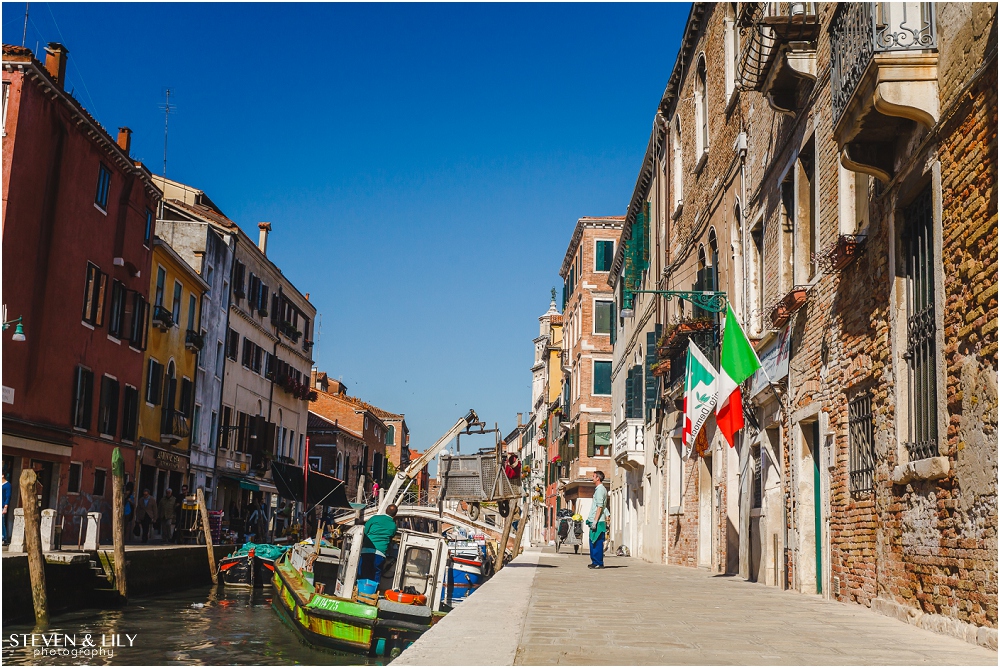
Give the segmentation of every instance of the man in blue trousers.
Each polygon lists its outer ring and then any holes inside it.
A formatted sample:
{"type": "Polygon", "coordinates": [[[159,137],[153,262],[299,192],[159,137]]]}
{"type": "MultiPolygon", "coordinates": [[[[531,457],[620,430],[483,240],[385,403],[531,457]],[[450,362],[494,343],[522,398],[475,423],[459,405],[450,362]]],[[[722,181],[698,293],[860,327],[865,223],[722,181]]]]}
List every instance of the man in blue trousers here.
{"type": "Polygon", "coordinates": [[[607,490],[603,484],[606,475],[601,470],[596,470],[593,474],[593,480],[595,487],[591,512],[587,523],[589,530],[591,564],[587,567],[594,569],[604,569],[604,546],[607,528],[606,518],[607,490]]]}

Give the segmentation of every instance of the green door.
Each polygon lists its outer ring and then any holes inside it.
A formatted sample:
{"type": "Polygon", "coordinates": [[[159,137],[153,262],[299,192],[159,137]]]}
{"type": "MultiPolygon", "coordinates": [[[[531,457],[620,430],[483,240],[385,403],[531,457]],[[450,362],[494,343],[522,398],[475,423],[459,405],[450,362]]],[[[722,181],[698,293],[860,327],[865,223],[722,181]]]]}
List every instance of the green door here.
{"type": "Polygon", "coordinates": [[[816,588],[818,595],[823,593],[822,583],[823,577],[822,550],[823,543],[822,534],[821,486],[820,465],[820,437],[819,422],[815,420],[812,424],[813,436],[812,440],[813,448],[814,478],[813,482],[814,492],[815,548],[816,572],[816,588]]]}

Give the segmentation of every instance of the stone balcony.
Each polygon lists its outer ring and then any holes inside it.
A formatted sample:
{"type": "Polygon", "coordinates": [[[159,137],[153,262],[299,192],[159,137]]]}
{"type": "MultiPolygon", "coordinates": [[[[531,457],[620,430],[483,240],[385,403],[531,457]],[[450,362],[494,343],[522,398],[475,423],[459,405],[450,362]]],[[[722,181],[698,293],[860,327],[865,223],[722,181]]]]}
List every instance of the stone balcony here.
{"type": "Polygon", "coordinates": [[[645,463],[644,423],[641,418],[629,418],[618,425],[615,431],[613,441],[612,454],[617,465],[627,469],[636,469],[640,470],[644,467],[645,463]]]}
{"type": "Polygon", "coordinates": [[[834,134],[841,149],[841,162],[848,170],[869,174],[887,184],[896,173],[897,140],[910,134],[916,123],[930,129],[938,119],[938,60],[934,3],[892,2],[888,3],[841,3],[831,25],[832,87],[834,134]]]}

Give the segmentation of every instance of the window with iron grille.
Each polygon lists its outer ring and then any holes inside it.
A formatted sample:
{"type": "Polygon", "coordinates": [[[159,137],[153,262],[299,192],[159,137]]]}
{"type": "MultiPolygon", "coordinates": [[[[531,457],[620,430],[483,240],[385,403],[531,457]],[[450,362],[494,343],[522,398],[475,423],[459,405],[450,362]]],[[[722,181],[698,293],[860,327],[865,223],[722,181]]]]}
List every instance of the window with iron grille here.
{"type": "Polygon", "coordinates": [[[851,493],[856,494],[871,491],[874,487],[874,468],[875,464],[873,419],[871,407],[871,393],[863,392],[850,401],[848,406],[849,418],[849,484],[851,493]]]}
{"type": "Polygon", "coordinates": [[[752,509],[758,509],[762,507],[762,489],[763,485],[762,476],[762,468],[761,451],[760,447],[756,447],[751,451],[753,471],[751,503],[752,509]]]}
{"type": "Polygon", "coordinates": [[[905,356],[908,369],[908,437],[906,445],[911,460],[933,457],[938,455],[937,433],[936,362],[936,328],[934,302],[935,284],[934,267],[935,267],[931,189],[929,184],[904,212],[907,226],[903,240],[905,257],[906,287],[907,341],[905,356]]]}

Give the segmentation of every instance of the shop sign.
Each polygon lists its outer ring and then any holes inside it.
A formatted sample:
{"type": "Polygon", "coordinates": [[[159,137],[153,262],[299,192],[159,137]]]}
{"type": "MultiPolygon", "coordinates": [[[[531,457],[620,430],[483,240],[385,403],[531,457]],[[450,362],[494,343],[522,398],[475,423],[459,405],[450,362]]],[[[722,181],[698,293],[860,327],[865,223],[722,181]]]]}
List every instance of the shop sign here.
{"type": "Polygon", "coordinates": [[[2,386],[2,403],[9,404],[14,404],[14,396],[15,392],[13,387],[2,386]]]}
{"type": "Polygon", "coordinates": [[[147,448],[143,458],[145,464],[155,466],[156,468],[180,472],[186,472],[188,469],[188,458],[183,455],[159,449],[147,448]]]}
{"type": "Polygon", "coordinates": [[[790,347],[791,338],[790,327],[786,327],[781,333],[776,340],[758,354],[762,367],[753,375],[750,397],[755,396],[768,387],[768,377],[772,383],[787,377],[789,365],[790,347]]]}

